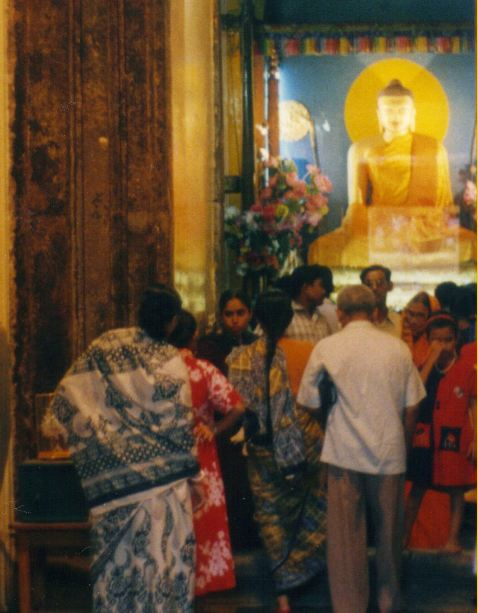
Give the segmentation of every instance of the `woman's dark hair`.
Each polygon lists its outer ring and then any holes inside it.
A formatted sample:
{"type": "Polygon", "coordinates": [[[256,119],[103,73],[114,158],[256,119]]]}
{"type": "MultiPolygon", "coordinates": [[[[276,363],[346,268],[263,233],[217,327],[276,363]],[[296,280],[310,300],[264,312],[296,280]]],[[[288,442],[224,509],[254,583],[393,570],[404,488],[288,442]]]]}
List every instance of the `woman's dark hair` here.
{"type": "Polygon", "coordinates": [[[450,309],[451,312],[456,318],[469,320],[476,317],[476,286],[472,284],[468,285],[458,286],[455,291],[451,302],[450,309]]]}
{"type": "Polygon", "coordinates": [[[426,332],[428,337],[432,330],[439,329],[448,328],[452,329],[454,334],[455,338],[458,338],[458,325],[457,321],[453,315],[446,311],[439,311],[434,313],[428,320],[426,326],[426,332]]]}
{"type": "Polygon", "coordinates": [[[259,295],[254,310],[254,314],[262,329],[265,335],[266,341],[265,372],[265,398],[267,406],[266,421],[266,427],[268,435],[272,437],[272,421],[270,407],[270,370],[275,353],[278,340],[281,338],[292,320],[293,312],[290,296],[283,291],[278,289],[270,289],[259,295]]]}
{"type": "Polygon", "coordinates": [[[189,347],[197,328],[197,323],[193,315],[188,311],[181,309],[178,315],[178,320],[176,326],[168,339],[171,344],[178,348],[184,348],[189,347]]]}
{"type": "Polygon", "coordinates": [[[138,325],[153,339],[159,341],[166,340],[166,329],[174,317],[179,314],[181,307],[181,299],[176,290],[165,285],[157,284],[149,287],[144,291],[141,297],[138,313],[138,325]]]}
{"type": "Polygon", "coordinates": [[[422,291],[413,296],[410,301],[409,301],[407,306],[418,303],[421,304],[427,308],[429,315],[431,314],[432,310],[432,306],[431,301],[429,296],[426,292],[422,291]]]}
{"type": "Polygon", "coordinates": [[[283,334],[290,323],[292,319],[293,313],[290,296],[280,289],[269,289],[259,295],[254,310],[254,314],[267,338],[277,342],[283,334]]]}
{"type": "Polygon", "coordinates": [[[452,281],[447,281],[440,283],[435,287],[434,294],[440,305],[441,310],[450,312],[453,301],[454,295],[458,287],[457,284],[452,281]]]}
{"type": "Polygon", "coordinates": [[[220,296],[219,301],[219,313],[221,316],[227,304],[231,300],[236,299],[243,303],[251,311],[251,301],[248,295],[244,292],[240,290],[229,290],[224,290],[220,296]]]}
{"type": "Polygon", "coordinates": [[[291,275],[285,275],[283,276],[278,278],[274,283],[274,288],[277,289],[281,290],[287,294],[287,295],[292,296],[292,290],[291,275]]]}

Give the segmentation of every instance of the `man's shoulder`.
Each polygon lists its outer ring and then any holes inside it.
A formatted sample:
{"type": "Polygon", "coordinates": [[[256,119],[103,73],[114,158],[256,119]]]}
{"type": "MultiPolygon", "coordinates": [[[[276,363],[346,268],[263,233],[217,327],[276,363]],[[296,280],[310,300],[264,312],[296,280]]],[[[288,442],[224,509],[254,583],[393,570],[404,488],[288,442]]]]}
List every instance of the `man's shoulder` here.
{"type": "Polygon", "coordinates": [[[374,341],[380,349],[378,349],[382,354],[386,353],[393,356],[398,360],[408,362],[412,362],[412,355],[409,347],[400,337],[383,330],[381,330],[375,327],[374,332],[375,336],[374,341]]]}
{"type": "Polygon", "coordinates": [[[383,348],[384,351],[394,351],[398,353],[403,353],[406,357],[411,353],[405,342],[397,336],[391,334],[370,323],[369,325],[354,329],[347,326],[342,330],[330,337],[329,336],[331,342],[343,343],[342,335],[360,335],[360,339],[369,344],[373,344],[383,348]]]}

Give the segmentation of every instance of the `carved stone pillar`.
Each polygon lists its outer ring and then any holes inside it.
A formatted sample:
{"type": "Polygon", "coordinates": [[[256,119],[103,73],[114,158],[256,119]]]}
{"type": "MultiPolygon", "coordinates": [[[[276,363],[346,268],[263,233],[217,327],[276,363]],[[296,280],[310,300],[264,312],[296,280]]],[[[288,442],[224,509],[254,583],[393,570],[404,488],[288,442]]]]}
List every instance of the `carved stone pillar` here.
{"type": "Polygon", "coordinates": [[[108,328],[132,324],[140,291],[151,281],[171,281],[170,134],[168,47],[168,1],[146,0],[14,0],[15,91],[15,113],[13,125],[14,241],[16,312],[14,379],[16,390],[16,462],[35,455],[34,397],[37,393],[52,391],[74,357],[97,335],[108,328]]]}

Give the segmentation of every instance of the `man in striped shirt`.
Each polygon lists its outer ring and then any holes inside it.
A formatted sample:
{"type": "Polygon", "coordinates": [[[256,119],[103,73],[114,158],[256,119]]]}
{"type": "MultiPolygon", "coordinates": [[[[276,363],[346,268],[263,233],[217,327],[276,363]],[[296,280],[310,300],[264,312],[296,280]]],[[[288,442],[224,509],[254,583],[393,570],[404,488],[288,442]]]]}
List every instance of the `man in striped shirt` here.
{"type": "Polygon", "coordinates": [[[320,313],[318,308],[329,294],[333,291],[333,287],[330,269],[324,266],[316,265],[303,265],[295,269],[290,278],[289,288],[292,297],[293,319],[286,331],[285,336],[299,340],[305,340],[314,344],[331,334],[331,329],[325,317],[320,313]]]}

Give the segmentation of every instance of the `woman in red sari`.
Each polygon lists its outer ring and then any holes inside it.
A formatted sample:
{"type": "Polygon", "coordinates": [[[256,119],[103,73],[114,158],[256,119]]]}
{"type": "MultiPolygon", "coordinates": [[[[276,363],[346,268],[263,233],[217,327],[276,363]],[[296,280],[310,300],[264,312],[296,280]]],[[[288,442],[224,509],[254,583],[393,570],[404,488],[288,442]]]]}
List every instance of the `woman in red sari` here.
{"type": "Polygon", "coordinates": [[[241,417],[244,409],[242,399],[221,372],[208,361],[197,359],[192,352],[197,325],[193,316],[184,310],[179,313],[177,326],[168,341],[179,348],[188,371],[191,387],[193,413],[195,422],[194,432],[197,442],[198,459],[201,471],[202,498],[194,510],[193,522],[196,539],[196,596],[235,587],[234,565],[231,548],[223,482],[217,452],[215,437],[223,432],[228,432],[241,417]],[[215,413],[223,414],[223,418],[215,424],[214,417],[215,413]]]}

